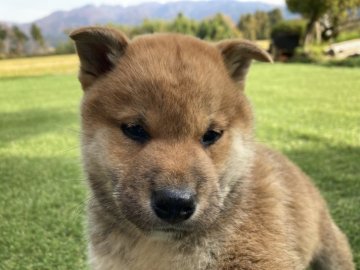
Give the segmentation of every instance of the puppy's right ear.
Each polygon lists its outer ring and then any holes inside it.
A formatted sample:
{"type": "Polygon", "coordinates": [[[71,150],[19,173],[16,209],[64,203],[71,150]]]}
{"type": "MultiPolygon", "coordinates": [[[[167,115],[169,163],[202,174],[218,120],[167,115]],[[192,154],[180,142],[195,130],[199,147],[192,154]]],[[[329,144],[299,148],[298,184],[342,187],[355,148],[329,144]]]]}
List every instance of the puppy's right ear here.
{"type": "Polygon", "coordinates": [[[221,41],[216,45],[220,52],[223,58],[226,67],[231,78],[236,82],[243,88],[246,76],[251,63],[253,59],[264,62],[272,62],[271,56],[265,51],[260,48],[255,44],[251,42],[246,40],[231,39],[229,40],[221,41]]]}
{"type": "Polygon", "coordinates": [[[102,27],[85,27],[76,30],[70,33],[70,36],[75,42],[77,53],[80,59],[80,66],[79,79],[82,85],[82,89],[86,90],[90,86],[101,76],[113,69],[117,63],[119,59],[124,53],[129,42],[126,36],[114,29],[102,27]]]}

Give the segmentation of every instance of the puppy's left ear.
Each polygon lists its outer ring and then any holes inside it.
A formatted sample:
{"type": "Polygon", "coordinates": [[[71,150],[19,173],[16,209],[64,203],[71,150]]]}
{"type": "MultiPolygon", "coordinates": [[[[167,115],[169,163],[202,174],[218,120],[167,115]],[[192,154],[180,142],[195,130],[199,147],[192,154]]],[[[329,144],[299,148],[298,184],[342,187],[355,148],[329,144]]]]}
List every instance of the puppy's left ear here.
{"type": "Polygon", "coordinates": [[[69,34],[70,36],[75,42],[77,53],[80,59],[80,66],[79,79],[82,85],[82,88],[85,90],[95,82],[100,77],[113,69],[117,64],[120,58],[124,54],[129,42],[126,36],[117,30],[105,27],[85,27],[76,30],[69,34]]]}
{"type": "Polygon", "coordinates": [[[264,62],[272,62],[272,58],[267,52],[263,50],[253,43],[249,41],[245,40],[227,40],[219,42],[216,46],[220,51],[222,55],[225,65],[228,70],[230,77],[235,81],[241,84],[243,84],[245,80],[248,70],[253,59],[264,62]]]}

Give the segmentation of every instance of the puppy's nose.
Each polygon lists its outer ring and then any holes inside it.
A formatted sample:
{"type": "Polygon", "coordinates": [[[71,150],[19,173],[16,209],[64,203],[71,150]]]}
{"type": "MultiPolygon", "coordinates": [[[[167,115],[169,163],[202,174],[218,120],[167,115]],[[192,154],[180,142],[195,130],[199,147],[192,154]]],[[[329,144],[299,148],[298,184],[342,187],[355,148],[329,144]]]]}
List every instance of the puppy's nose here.
{"type": "Polygon", "coordinates": [[[161,219],[167,222],[172,224],[181,222],[189,219],[194,212],[196,207],[195,198],[194,194],[188,190],[180,189],[163,189],[152,192],[151,201],[151,205],[156,215],[161,219]]]}

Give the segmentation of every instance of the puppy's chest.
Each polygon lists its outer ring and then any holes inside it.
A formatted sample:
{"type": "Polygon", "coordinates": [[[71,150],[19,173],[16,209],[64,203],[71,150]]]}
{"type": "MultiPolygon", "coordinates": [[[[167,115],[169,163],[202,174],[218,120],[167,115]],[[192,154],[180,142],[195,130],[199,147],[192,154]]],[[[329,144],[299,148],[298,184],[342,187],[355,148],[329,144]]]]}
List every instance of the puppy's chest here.
{"type": "Polygon", "coordinates": [[[121,242],[108,243],[110,252],[106,254],[101,254],[98,252],[96,247],[92,247],[91,260],[95,270],[101,270],[157,270],[204,270],[209,268],[211,264],[211,257],[207,247],[203,245],[199,246],[185,247],[180,247],[168,241],[162,240],[155,241],[146,239],[131,243],[130,243],[124,239],[119,239],[121,242]]]}

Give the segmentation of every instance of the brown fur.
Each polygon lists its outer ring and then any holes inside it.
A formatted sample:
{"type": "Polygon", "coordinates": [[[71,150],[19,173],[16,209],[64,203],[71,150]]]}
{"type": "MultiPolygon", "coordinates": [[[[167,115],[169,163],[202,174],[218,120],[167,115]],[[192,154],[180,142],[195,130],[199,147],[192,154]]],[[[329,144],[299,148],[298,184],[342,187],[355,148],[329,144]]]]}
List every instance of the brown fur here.
{"type": "Polygon", "coordinates": [[[82,121],[82,149],[85,173],[88,179],[92,196],[88,208],[89,219],[90,261],[93,269],[109,270],[172,269],[176,270],[213,269],[240,269],[244,270],[261,269],[305,269],[312,264],[316,269],[343,270],[354,270],[351,253],[346,239],[332,220],[325,204],[318,191],[303,172],[283,156],[253,142],[253,124],[251,108],[243,90],[245,77],[252,59],[271,61],[269,56],[250,42],[236,40],[226,41],[214,45],[186,36],[171,34],[162,34],[142,36],[130,41],[123,34],[107,28],[90,27],[80,29],[70,34],[76,44],[81,63],[80,80],[84,89],[84,96],[81,109],[82,121]],[[153,189],[163,187],[186,187],[196,192],[197,204],[196,212],[191,218],[177,225],[169,225],[157,218],[150,207],[150,194],[153,189]],[[152,137],[146,144],[140,144],[126,137],[119,128],[122,123],[140,123],[152,137]],[[209,127],[223,131],[223,136],[214,144],[205,149],[199,141],[209,127]]]}

